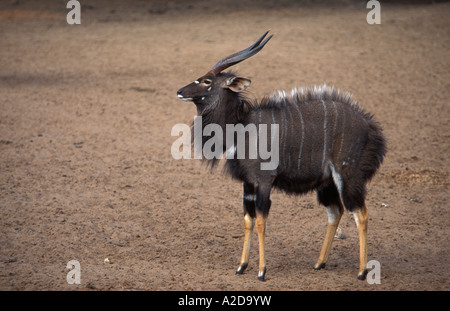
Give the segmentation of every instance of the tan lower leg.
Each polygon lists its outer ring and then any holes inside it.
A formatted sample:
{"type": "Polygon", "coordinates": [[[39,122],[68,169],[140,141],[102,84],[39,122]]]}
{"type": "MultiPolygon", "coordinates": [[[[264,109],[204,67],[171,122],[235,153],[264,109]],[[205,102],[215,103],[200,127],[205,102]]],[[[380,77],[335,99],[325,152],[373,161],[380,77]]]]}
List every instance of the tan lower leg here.
{"type": "Polygon", "coordinates": [[[337,206],[331,206],[327,207],[328,219],[328,224],[324,242],[317,262],[314,267],[316,269],[320,269],[324,267],[330,253],[333,240],[342,215],[343,209],[337,206]]]}
{"type": "Polygon", "coordinates": [[[264,280],[266,268],[265,255],[264,245],[265,235],[266,221],[266,217],[261,215],[257,215],[256,220],[256,227],[258,235],[259,245],[259,268],[258,277],[260,280],[264,280]]]}
{"type": "Polygon", "coordinates": [[[368,211],[365,206],[359,210],[354,212],[354,216],[357,226],[359,235],[360,247],[360,265],[359,270],[358,279],[365,279],[367,272],[367,239],[368,217],[368,211]]]}
{"type": "Polygon", "coordinates": [[[249,259],[249,255],[251,243],[251,238],[254,226],[254,219],[247,214],[244,217],[245,228],[244,243],[241,259],[239,268],[237,269],[236,273],[241,274],[242,274],[247,267],[249,259]]]}

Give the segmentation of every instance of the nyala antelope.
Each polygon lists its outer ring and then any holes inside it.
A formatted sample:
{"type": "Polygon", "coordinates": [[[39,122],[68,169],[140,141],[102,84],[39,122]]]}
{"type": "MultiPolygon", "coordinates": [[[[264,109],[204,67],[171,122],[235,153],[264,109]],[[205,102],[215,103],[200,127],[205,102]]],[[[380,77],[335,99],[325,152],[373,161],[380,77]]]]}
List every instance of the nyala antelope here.
{"type": "MultiPolygon", "coordinates": [[[[329,256],[334,236],[345,208],[354,215],[359,235],[360,250],[360,261],[358,279],[364,280],[367,273],[367,239],[368,211],[365,205],[366,183],[372,178],[382,162],[386,151],[385,140],[380,126],[370,114],[364,112],[352,98],[351,94],[342,92],[337,88],[324,86],[305,88],[294,88],[291,92],[277,91],[258,102],[247,98],[243,92],[252,84],[249,79],[224,70],[258,53],[272,37],[267,32],[252,45],[219,61],[211,70],[193,82],[178,90],[177,95],[179,99],[193,102],[196,106],[198,115],[202,117],[202,129],[209,124],[218,124],[225,130],[226,124],[255,124],[256,126],[278,124],[279,132],[279,163],[275,169],[263,170],[260,165],[264,160],[260,158],[254,159],[230,157],[228,153],[238,153],[237,146],[221,146],[223,155],[227,150],[225,169],[233,178],[243,182],[243,201],[245,232],[243,250],[237,274],[242,274],[248,266],[251,235],[256,224],[259,244],[259,267],[258,278],[264,282],[266,271],[266,262],[264,252],[265,229],[271,203],[270,195],[272,187],[290,194],[300,194],[316,190],[319,203],[325,206],[328,216],[328,224],[324,242],[314,269],[320,269],[324,267],[329,256]]],[[[204,160],[213,167],[218,163],[217,159],[204,160]]],[[[248,152],[249,143],[244,145],[248,152]]]]}

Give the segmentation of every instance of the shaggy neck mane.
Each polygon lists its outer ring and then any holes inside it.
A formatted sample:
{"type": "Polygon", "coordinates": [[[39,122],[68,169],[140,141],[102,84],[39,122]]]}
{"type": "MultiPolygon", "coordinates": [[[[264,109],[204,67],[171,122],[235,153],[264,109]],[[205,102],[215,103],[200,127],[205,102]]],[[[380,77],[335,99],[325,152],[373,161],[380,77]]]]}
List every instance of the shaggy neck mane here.
{"type": "Polygon", "coordinates": [[[209,124],[216,124],[220,125],[224,130],[227,123],[228,124],[233,124],[242,123],[245,119],[247,113],[252,105],[250,101],[243,95],[240,93],[238,94],[230,92],[226,97],[220,98],[214,103],[204,108],[197,106],[197,114],[202,117],[202,129],[209,124]]]}
{"type": "MultiPolygon", "coordinates": [[[[218,98],[216,102],[204,107],[197,105],[197,113],[199,117],[202,117],[202,134],[206,126],[210,124],[218,124],[222,129],[223,135],[222,142],[223,140],[222,153],[224,153],[226,149],[226,124],[233,124],[244,123],[248,112],[253,105],[245,95],[241,93],[235,93],[229,90],[224,97],[218,98]]],[[[212,168],[218,164],[218,158],[208,159],[202,158],[205,163],[212,168]]],[[[212,136],[202,135],[202,148],[209,139],[217,133],[213,132],[212,136]]],[[[194,137],[195,131],[191,131],[192,135],[192,144],[194,141],[194,137]]]]}

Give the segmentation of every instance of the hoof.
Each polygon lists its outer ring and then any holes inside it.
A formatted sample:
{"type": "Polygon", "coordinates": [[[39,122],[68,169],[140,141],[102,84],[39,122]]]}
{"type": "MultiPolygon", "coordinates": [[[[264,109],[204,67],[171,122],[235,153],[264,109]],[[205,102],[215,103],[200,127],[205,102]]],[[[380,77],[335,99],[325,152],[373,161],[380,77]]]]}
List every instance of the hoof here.
{"type": "Polygon", "coordinates": [[[321,262],[323,263],[318,264],[317,263],[314,267],[315,270],[319,270],[325,267],[326,263],[325,262],[321,262]]]}
{"type": "Polygon", "coordinates": [[[261,270],[258,274],[258,279],[263,282],[265,281],[266,268],[264,268],[262,272],[261,270]]]}
{"type": "Polygon", "coordinates": [[[364,271],[358,274],[358,279],[361,280],[365,280],[368,273],[368,271],[366,268],[364,271]]]}
{"type": "Polygon", "coordinates": [[[246,269],[248,265],[248,263],[242,263],[236,271],[236,274],[243,274],[246,269]]]}

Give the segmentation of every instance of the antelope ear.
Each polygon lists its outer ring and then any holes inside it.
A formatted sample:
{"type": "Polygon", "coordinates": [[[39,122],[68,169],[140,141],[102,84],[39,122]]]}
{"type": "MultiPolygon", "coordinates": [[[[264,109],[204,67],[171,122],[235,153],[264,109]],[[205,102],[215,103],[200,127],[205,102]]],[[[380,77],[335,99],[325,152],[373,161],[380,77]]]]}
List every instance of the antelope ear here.
{"type": "Polygon", "coordinates": [[[251,84],[251,80],[246,78],[240,77],[232,77],[226,81],[226,87],[233,91],[234,92],[241,92],[245,90],[251,84]]]}

